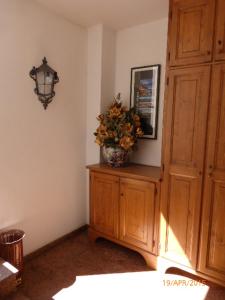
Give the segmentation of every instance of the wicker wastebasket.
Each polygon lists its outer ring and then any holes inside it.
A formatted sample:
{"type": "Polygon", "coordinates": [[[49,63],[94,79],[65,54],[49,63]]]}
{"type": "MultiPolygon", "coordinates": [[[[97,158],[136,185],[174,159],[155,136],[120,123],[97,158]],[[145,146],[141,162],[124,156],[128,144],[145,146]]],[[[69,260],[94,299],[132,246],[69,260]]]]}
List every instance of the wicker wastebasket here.
{"type": "Polygon", "coordinates": [[[23,239],[25,235],[24,231],[15,229],[13,229],[0,233],[0,257],[12,264],[12,265],[18,269],[17,280],[17,281],[19,285],[22,281],[23,260],[23,239]]]}

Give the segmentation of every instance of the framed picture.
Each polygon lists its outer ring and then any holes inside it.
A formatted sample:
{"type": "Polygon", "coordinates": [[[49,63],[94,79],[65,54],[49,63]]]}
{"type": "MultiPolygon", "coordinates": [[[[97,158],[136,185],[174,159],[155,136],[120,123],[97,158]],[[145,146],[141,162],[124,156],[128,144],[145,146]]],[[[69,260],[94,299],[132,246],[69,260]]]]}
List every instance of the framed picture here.
{"type": "Polygon", "coordinates": [[[153,65],[149,66],[137,67],[131,69],[131,84],[130,103],[131,107],[134,107],[136,112],[140,115],[141,119],[142,127],[144,133],[143,138],[152,139],[157,139],[158,112],[159,98],[160,74],[161,69],[161,65],[153,65]]]}

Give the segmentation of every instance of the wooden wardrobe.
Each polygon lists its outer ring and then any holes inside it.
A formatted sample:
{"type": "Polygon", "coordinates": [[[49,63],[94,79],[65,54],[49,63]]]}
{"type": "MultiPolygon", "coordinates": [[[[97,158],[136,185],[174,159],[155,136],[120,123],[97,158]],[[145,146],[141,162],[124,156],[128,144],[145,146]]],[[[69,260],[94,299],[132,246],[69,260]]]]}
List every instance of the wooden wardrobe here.
{"type": "Polygon", "coordinates": [[[166,91],[165,97],[163,135],[163,180],[161,188],[161,209],[160,256],[171,266],[179,267],[225,285],[225,0],[170,0],[168,41],[166,91]]]}

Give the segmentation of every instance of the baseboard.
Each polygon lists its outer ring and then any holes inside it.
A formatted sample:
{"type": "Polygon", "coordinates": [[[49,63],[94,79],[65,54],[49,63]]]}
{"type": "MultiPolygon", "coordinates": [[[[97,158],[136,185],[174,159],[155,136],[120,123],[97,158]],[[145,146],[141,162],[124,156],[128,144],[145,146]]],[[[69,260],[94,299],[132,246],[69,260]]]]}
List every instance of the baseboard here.
{"type": "Polygon", "coordinates": [[[42,254],[47,251],[56,246],[64,241],[81,233],[82,232],[87,230],[88,229],[88,225],[86,224],[77,229],[59,238],[40,248],[29,254],[24,257],[24,261],[26,262],[31,260],[42,254]]]}

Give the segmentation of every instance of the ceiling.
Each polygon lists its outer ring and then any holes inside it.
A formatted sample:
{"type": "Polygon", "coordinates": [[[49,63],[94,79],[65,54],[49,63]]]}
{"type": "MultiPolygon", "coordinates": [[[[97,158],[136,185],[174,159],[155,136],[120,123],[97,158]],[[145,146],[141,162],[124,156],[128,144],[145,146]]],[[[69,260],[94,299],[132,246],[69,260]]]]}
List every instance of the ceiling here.
{"type": "Polygon", "coordinates": [[[57,14],[62,16],[75,24],[87,27],[102,23],[116,30],[145,23],[166,17],[168,13],[168,6],[169,0],[35,0],[57,14]]]}

